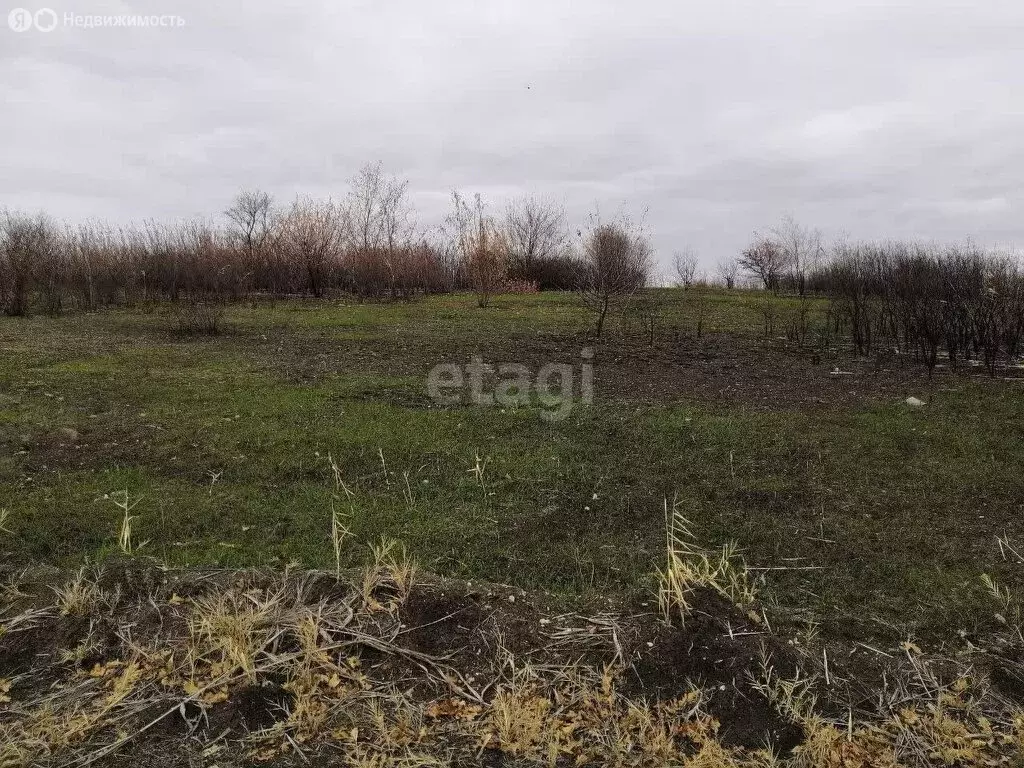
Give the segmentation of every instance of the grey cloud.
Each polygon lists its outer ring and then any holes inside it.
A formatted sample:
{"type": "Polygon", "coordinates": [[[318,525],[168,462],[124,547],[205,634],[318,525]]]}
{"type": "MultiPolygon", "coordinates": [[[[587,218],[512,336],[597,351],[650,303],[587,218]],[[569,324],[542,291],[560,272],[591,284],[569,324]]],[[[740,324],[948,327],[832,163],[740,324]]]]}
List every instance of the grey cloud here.
{"type": "Polygon", "coordinates": [[[6,110],[0,125],[0,205],[47,210],[62,218],[104,217],[115,220],[216,214],[239,186],[262,186],[284,200],[297,193],[342,196],[346,180],[365,162],[381,160],[389,171],[408,177],[422,224],[438,221],[452,187],[482,192],[496,208],[511,196],[533,191],[562,201],[580,220],[590,209],[644,211],[663,262],[685,244],[698,248],[706,266],[741,249],[753,230],[767,228],[786,212],[833,235],[845,231],[856,237],[910,236],[1010,244],[1023,242],[1024,121],[1024,6],[1015,1],[873,3],[840,0],[775,4],[744,0],[707,3],[540,0],[485,4],[461,0],[323,3],[117,3],[96,1],[67,6],[50,1],[57,14],[174,13],[185,18],[184,28],[128,29],[59,28],[52,33],[0,31],[0,94],[6,110]]]}

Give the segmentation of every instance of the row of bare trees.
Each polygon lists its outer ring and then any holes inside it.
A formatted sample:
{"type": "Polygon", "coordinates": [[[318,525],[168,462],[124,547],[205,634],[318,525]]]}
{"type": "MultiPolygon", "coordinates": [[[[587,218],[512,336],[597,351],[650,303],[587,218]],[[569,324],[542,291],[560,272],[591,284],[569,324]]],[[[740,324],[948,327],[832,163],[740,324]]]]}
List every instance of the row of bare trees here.
{"type": "MultiPolygon", "coordinates": [[[[672,281],[675,287],[679,287],[687,290],[694,286],[708,287],[715,283],[715,279],[711,277],[705,272],[699,270],[699,257],[696,251],[690,248],[674,252],[672,265],[673,271],[672,281]]],[[[724,259],[717,264],[715,277],[719,285],[731,290],[738,286],[738,279],[740,272],[740,259],[724,259]]]]}
{"type": "Polygon", "coordinates": [[[880,244],[839,245],[827,264],[813,277],[814,287],[832,297],[839,318],[859,354],[899,353],[917,356],[932,371],[943,357],[953,369],[962,364],[983,364],[993,376],[999,364],[1019,357],[1024,336],[1024,273],[1019,262],[1008,255],[988,252],[973,246],[932,246],[896,242],[880,244]]]}
{"type": "Polygon", "coordinates": [[[254,294],[323,296],[338,289],[372,297],[406,297],[416,293],[451,289],[456,276],[443,251],[415,234],[403,184],[383,174],[378,166],[368,166],[357,176],[345,202],[299,198],[281,208],[265,192],[242,191],[218,224],[200,219],[171,225],[149,221],[136,226],[116,227],[98,222],[63,228],[45,216],[5,212],[0,220],[0,307],[8,315],[25,315],[36,302],[44,312],[58,312],[69,303],[84,309],[157,300],[230,301],[254,294]]]}
{"type": "Polygon", "coordinates": [[[456,191],[453,195],[453,210],[444,223],[451,243],[482,308],[486,307],[491,299],[510,279],[531,282],[539,288],[570,289],[577,291],[584,306],[595,315],[595,334],[601,337],[609,314],[626,309],[637,293],[649,284],[653,269],[652,248],[641,224],[624,215],[607,222],[596,213],[589,218],[586,228],[577,231],[578,242],[569,242],[562,212],[551,205],[529,199],[517,200],[510,205],[503,220],[488,216],[480,195],[470,204],[456,191]]]}
{"type": "Polygon", "coordinates": [[[256,294],[322,296],[342,292],[369,299],[408,299],[418,294],[475,289],[482,305],[510,285],[567,290],[582,288],[586,272],[580,244],[571,241],[563,210],[551,201],[535,198],[515,199],[499,217],[490,215],[479,195],[471,202],[453,192],[452,209],[442,228],[420,231],[410,202],[407,182],[385,174],[379,165],[368,165],[352,179],[349,193],[340,201],[301,197],[279,206],[267,192],[240,192],[219,222],[200,220],[169,225],[152,221],[120,227],[94,222],[72,227],[62,226],[45,216],[0,211],[0,310],[9,315],[25,315],[32,309],[55,313],[70,305],[83,308],[161,300],[229,301],[256,294]]]}
{"type": "Polygon", "coordinates": [[[417,228],[405,181],[384,174],[379,165],[369,165],[356,174],[346,197],[339,202],[302,197],[283,207],[262,191],[242,191],[218,223],[200,220],[170,225],[149,221],[137,226],[116,227],[97,222],[63,228],[45,216],[5,212],[0,220],[0,307],[7,315],[24,315],[34,308],[56,314],[69,305],[84,309],[158,301],[212,305],[258,295],[323,297],[343,293],[369,299],[410,299],[416,295],[470,289],[484,308],[495,294],[511,290],[574,290],[594,313],[599,336],[609,313],[625,308],[636,292],[650,282],[652,249],[641,225],[623,216],[606,222],[597,213],[571,238],[563,210],[551,201],[535,198],[514,199],[500,215],[491,215],[479,194],[471,200],[453,191],[450,212],[439,229],[423,233],[417,228]]]}
{"type": "Polygon", "coordinates": [[[902,242],[852,243],[841,240],[830,246],[824,245],[820,231],[804,227],[787,217],[780,226],[754,238],[735,263],[758,281],[768,295],[785,292],[802,298],[799,305],[806,319],[807,297],[814,295],[830,298],[824,337],[845,333],[858,355],[907,355],[921,360],[931,373],[942,359],[952,368],[962,365],[984,365],[993,376],[998,366],[1020,356],[1024,329],[1024,271],[1019,260],[1007,254],[984,250],[974,245],[940,245],[902,242]]]}

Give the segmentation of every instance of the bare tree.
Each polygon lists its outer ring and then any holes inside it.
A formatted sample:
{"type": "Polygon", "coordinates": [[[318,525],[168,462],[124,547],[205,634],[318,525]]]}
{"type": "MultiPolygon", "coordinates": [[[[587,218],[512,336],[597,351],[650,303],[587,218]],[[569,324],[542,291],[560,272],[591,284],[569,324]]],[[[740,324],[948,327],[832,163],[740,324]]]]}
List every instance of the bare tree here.
{"type": "Polygon", "coordinates": [[[465,285],[465,275],[461,241],[454,222],[455,214],[450,212],[440,224],[427,230],[423,237],[424,246],[435,254],[439,289],[446,291],[454,291],[465,285]]]}
{"type": "Polygon", "coordinates": [[[698,256],[696,252],[690,248],[686,248],[681,251],[674,252],[673,257],[673,265],[676,275],[677,285],[687,291],[694,284],[697,275],[698,261],[698,256]]]}
{"type": "Polygon", "coordinates": [[[821,230],[807,228],[798,223],[792,216],[786,215],[778,226],[772,230],[773,239],[782,252],[786,270],[790,272],[795,289],[802,297],[806,290],[807,274],[815,270],[824,254],[821,230]]]}
{"type": "Polygon", "coordinates": [[[473,207],[467,204],[458,191],[452,191],[453,210],[446,222],[451,237],[481,308],[488,306],[491,297],[500,291],[507,275],[507,245],[502,233],[494,220],[485,214],[485,207],[480,194],[475,194],[473,207]]]}
{"type": "Polygon", "coordinates": [[[649,282],[652,265],[651,260],[652,250],[649,242],[637,225],[626,218],[612,224],[603,223],[594,215],[589,231],[583,235],[582,250],[582,270],[580,295],[585,306],[596,314],[596,337],[601,336],[606,318],[611,309],[625,307],[635,293],[649,282]]]}
{"type": "Polygon", "coordinates": [[[49,218],[41,213],[33,222],[33,236],[32,251],[33,255],[32,276],[37,292],[42,301],[42,308],[48,314],[57,316],[64,308],[64,293],[70,279],[70,262],[67,248],[59,230],[49,218]]]}
{"type": "Polygon", "coordinates": [[[552,202],[536,198],[524,197],[511,201],[506,210],[504,220],[504,232],[508,247],[510,262],[528,272],[536,262],[562,255],[565,249],[567,236],[564,210],[552,202]]]}
{"type": "Polygon", "coordinates": [[[735,288],[737,276],[738,276],[739,266],[735,259],[728,259],[719,262],[717,268],[718,274],[727,289],[731,290],[735,288]]]}
{"type": "Polygon", "coordinates": [[[77,294],[80,307],[88,311],[96,309],[103,295],[110,302],[112,293],[116,293],[116,289],[112,285],[113,266],[116,262],[120,243],[124,240],[116,237],[115,232],[109,225],[95,222],[85,222],[73,229],[69,228],[65,235],[65,241],[69,254],[72,293],[77,294]]]}
{"type": "Polygon", "coordinates": [[[780,279],[786,264],[784,251],[773,239],[755,234],[755,240],[749,247],[745,249],[737,260],[738,266],[760,279],[766,290],[778,291],[780,279]]]}
{"type": "Polygon", "coordinates": [[[218,335],[225,312],[225,302],[229,299],[237,299],[246,293],[245,279],[246,275],[245,265],[237,257],[239,253],[237,233],[226,233],[201,220],[192,220],[159,232],[175,256],[180,268],[180,286],[184,295],[175,308],[180,332],[218,335]]]}
{"type": "MultiPolygon", "coordinates": [[[[385,174],[380,163],[365,165],[352,180],[348,200],[348,213],[351,224],[357,279],[364,283],[384,282],[393,298],[399,291],[407,295],[412,285],[410,278],[413,239],[415,226],[412,221],[412,211],[407,199],[408,182],[385,174]]],[[[371,292],[379,292],[376,288],[371,287],[371,292]]]]}
{"type": "Polygon", "coordinates": [[[273,199],[268,193],[258,190],[241,190],[230,207],[223,212],[229,221],[228,235],[241,245],[250,257],[261,251],[267,243],[272,229],[273,199]]]}

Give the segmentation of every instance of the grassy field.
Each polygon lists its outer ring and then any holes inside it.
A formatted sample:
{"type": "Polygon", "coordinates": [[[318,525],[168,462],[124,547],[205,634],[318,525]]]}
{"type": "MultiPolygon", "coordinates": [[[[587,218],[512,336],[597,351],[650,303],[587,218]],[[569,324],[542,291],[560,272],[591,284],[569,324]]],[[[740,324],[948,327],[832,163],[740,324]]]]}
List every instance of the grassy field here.
{"type": "Polygon", "coordinates": [[[484,310],[469,296],[440,296],[413,303],[289,302],[231,307],[220,337],[183,337],[167,308],[0,320],[0,507],[8,511],[0,552],[5,559],[70,565],[116,552],[126,494],[140,551],[172,564],[246,565],[291,562],[334,567],[329,523],[335,490],[327,456],[334,459],[351,494],[335,501],[361,545],[345,548],[343,565],[361,562],[366,544],[384,534],[401,539],[430,571],[573,594],[647,589],[664,553],[664,498],[677,496],[699,539],[709,547],[734,539],[785,616],[820,620],[828,632],[858,637],[919,635],[944,638],[984,631],[993,614],[979,577],[988,572],[1014,590],[1024,587],[1020,565],[1004,559],[996,536],[1022,539],[1024,409],[1019,382],[939,373],[930,382],[912,363],[857,361],[835,348],[815,354],[763,333],[756,294],[713,292],[703,296],[703,335],[696,339],[696,294],[676,291],[651,347],[637,329],[615,323],[603,341],[588,338],[589,318],[569,295],[502,296],[484,310]],[[555,424],[541,419],[539,408],[438,407],[426,396],[426,373],[439,362],[465,363],[474,353],[491,362],[576,363],[584,346],[593,346],[597,401],[555,424]],[[930,401],[919,409],[903,403],[908,394],[930,401]]]}

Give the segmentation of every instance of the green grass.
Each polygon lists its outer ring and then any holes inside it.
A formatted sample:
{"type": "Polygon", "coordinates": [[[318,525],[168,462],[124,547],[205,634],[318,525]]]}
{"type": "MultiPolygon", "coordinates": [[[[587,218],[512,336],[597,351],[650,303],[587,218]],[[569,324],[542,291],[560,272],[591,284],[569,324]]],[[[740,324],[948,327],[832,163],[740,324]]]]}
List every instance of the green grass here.
{"type": "MultiPolygon", "coordinates": [[[[0,548],[9,558],[71,564],[115,551],[121,515],[111,495],[126,491],[138,501],[134,531],[143,552],[173,563],[237,565],[294,561],[333,568],[330,528],[332,487],[327,455],[334,457],[355,497],[338,502],[360,544],[348,546],[345,565],[362,561],[365,544],[384,534],[403,539],[426,567],[442,572],[576,594],[645,588],[663,553],[663,498],[678,494],[699,535],[711,546],[735,538],[751,565],[765,568],[767,587],[787,611],[857,635],[973,632],[992,618],[978,576],[989,571],[1014,590],[1024,586],[1020,568],[1002,561],[995,535],[1022,536],[1024,410],[1016,382],[946,378],[928,407],[914,410],[891,398],[822,407],[716,403],[696,391],[679,398],[643,402],[609,396],[555,424],[542,421],[536,409],[438,408],[425,395],[425,375],[433,363],[479,351],[490,359],[515,360],[516,351],[542,338],[554,354],[578,351],[589,319],[569,296],[501,297],[483,311],[467,296],[439,297],[409,304],[285,303],[231,308],[225,335],[210,339],[179,337],[167,312],[120,311],[0,322],[0,505],[11,512],[0,548]],[[487,462],[482,485],[472,471],[478,458],[487,462]],[[64,428],[79,432],[78,448],[59,433],[64,428]]],[[[709,293],[706,329],[727,343],[762,344],[754,294],[709,293]]],[[[675,292],[663,326],[692,328],[692,299],[675,292]]],[[[613,331],[619,355],[645,347],[613,331]]]]}

